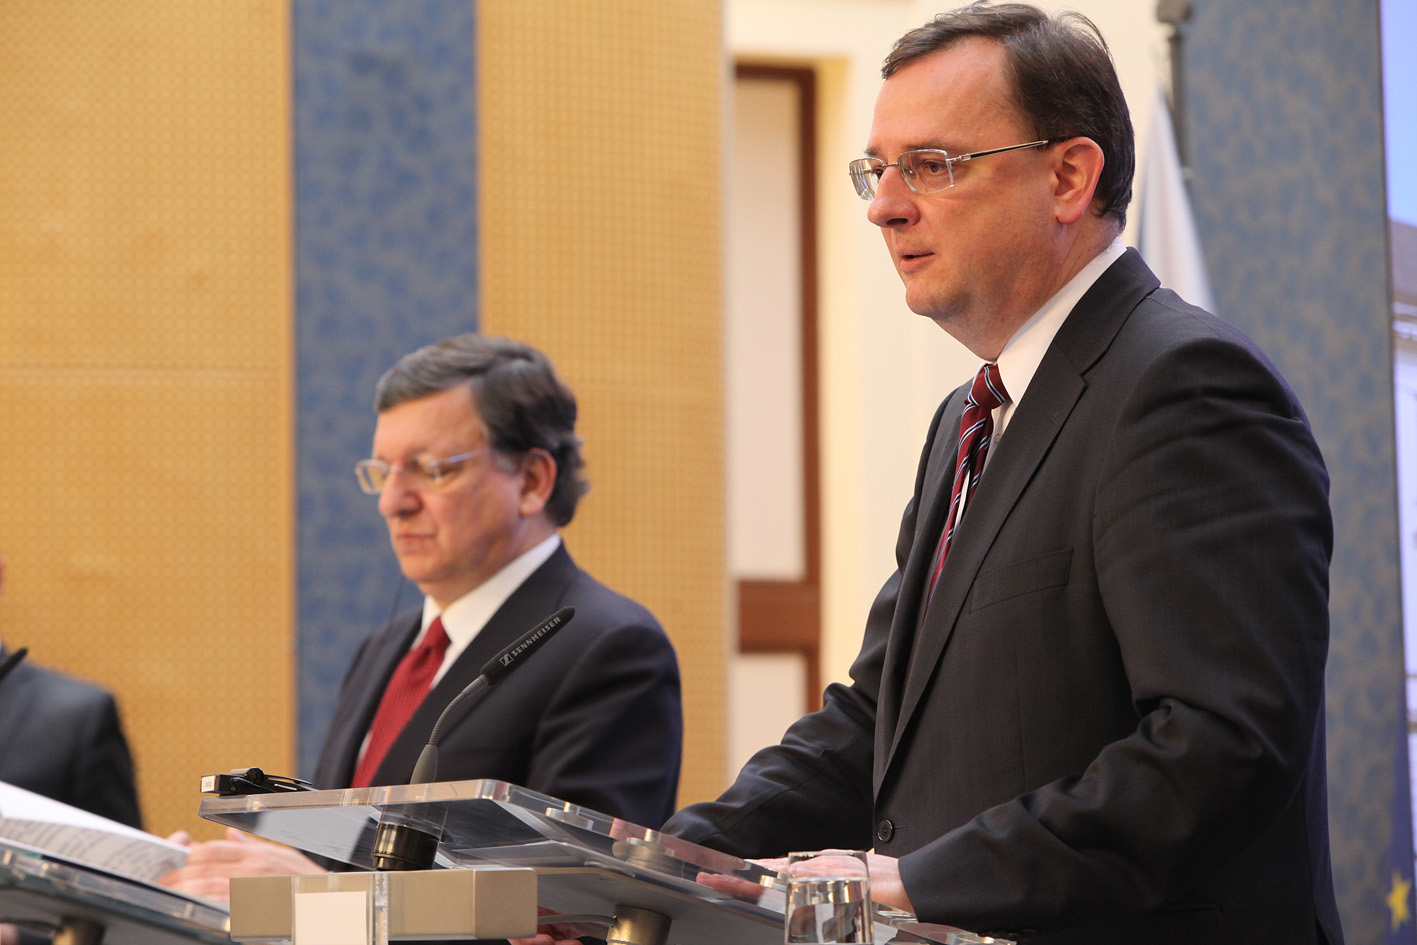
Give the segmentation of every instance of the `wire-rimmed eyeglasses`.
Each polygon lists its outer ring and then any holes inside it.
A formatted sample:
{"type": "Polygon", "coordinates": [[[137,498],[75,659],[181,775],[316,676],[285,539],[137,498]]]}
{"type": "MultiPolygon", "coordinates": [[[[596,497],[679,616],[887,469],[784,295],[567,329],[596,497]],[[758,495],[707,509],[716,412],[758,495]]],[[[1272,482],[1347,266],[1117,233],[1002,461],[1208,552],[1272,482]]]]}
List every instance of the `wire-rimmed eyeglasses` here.
{"type": "Polygon", "coordinates": [[[377,459],[366,459],[355,463],[355,471],[360,487],[365,494],[380,495],[396,469],[401,472],[409,489],[419,489],[436,488],[444,481],[455,466],[481,455],[495,451],[494,446],[480,449],[440,459],[421,457],[406,465],[393,465],[377,459]]]}
{"type": "Polygon", "coordinates": [[[953,165],[981,157],[1024,149],[1044,146],[1063,139],[1053,138],[998,148],[953,155],[943,150],[933,149],[912,150],[901,153],[892,164],[878,158],[864,157],[849,162],[849,173],[858,196],[865,200],[872,200],[876,196],[879,180],[888,167],[897,167],[910,190],[918,194],[930,194],[945,190],[955,185],[953,165]]]}

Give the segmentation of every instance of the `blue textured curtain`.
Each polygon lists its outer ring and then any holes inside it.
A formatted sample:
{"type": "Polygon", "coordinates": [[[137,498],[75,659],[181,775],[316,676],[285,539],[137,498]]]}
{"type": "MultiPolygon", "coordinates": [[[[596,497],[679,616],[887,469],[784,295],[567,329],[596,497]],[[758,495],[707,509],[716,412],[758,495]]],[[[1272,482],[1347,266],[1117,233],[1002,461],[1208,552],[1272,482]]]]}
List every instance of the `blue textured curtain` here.
{"type": "Polygon", "coordinates": [[[477,240],[474,37],[475,9],[471,0],[293,0],[297,386],[299,705],[300,770],[310,772],[325,732],[337,687],[359,640],[385,622],[398,594],[404,607],[418,601],[417,589],[405,590],[373,500],[357,490],[352,463],[367,456],[374,426],[372,402],[376,378],[405,352],[448,335],[476,329],[477,240]]]}
{"type": "Polygon", "coordinates": [[[1395,725],[1405,712],[1396,497],[1391,316],[1388,291],[1378,0],[1211,0],[1195,4],[1185,31],[1186,120],[1194,208],[1219,311],[1262,344],[1304,403],[1330,471],[1335,535],[1330,608],[1332,631],[1327,687],[1330,815],[1335,879],[1348,942],[1381,942],[1387,930],[1395,725]]]}

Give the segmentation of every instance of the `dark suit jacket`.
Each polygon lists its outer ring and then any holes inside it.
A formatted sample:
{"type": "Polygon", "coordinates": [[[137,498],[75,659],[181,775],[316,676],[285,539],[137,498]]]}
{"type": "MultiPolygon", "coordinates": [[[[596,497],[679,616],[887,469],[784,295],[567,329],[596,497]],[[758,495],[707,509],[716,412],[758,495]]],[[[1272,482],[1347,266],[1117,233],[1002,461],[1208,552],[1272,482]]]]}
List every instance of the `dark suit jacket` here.
{"type": "Polygon", "coordinates": [[[33,792],[134,827],[142,827],[132,761],[113,696],[104,689],[25,660],[0,681],[0,780],[33,792]]]}
{"type": "MultiPolygon", "coordinates": [[[[680,766],[682,727],[678,666],[672,645],[653,615],[641,605],[612,591],[577,567],[563,545],[512,594],[429,694],[392,746],[373,778],[375,784],[406,783],[439,714],[491,658],[564,605],[577,609],[573,620],[496,685],[453,711],[439,732],[437,781],[496,778],[650,827],[658,827],[674,808],[680,766]]],[[[334,717],[312,782],[319,788],[349,787],[358,753],[388,679],[420,627],[421,612],[415,609],[398,617],[363,644],[344,680],[334,717]]]]}
{"type": "Polygon", "coordinates": [[[1342,941],[1329,867],[1322,712],[1328,634],[1327,575],[1332,539],[1326,472],[1300,406],[1273,366],[1236,329],[1165,292],[1134,251],[1126,253],[1087,292],[1059,331],[997,445],[953,541],[934,599],[922,616],[922,596],[949,496],[955,440],[967,385],[948,396],[935,416],[899,535],[896,569],[872,607],[851,687],[832,686],[824,709],[796,723],[779,746],[758,754],[719,801],[681,811],[664,829],[743,856],[846,845],[897,856],[915,910],[926,920],[1056,943],[1298,943],[1342,941]]]}

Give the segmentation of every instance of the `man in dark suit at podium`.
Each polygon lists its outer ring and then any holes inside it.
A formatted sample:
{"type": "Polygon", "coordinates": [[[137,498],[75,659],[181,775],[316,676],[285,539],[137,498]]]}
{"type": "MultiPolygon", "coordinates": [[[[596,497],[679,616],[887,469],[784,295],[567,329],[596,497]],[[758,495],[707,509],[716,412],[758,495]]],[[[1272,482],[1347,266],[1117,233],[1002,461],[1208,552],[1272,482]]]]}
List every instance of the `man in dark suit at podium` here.
{"type": "MultiPolygon", "coordinates": [[[[0,680],[0,780],[12,785],[135,828],[142,826],[133,762],[113,694],[101,687],[23,659],[0,680]]],[[[50,942],[50,935],[0,923],[0,945],[35,945],[50,942]]],[[[5,584],[5,560],[0,556],[0,593],[5,584]]],[[[0,640],[0,665],[12,654],[0,640]]]]}
{"type": "MultiPolygon", "coordinates": [[[[131,755],[113,695],[98,685],[74,678],[25,658],[0,681],[0,780],[135,828],[141,828],[141,816],[131,755]]],[[[0,592],[5,581],[5,561],[0,557],[0,592]]],[[[0,640],[0,661],[10,653],[0,640]]]]}
{"type": "Polygon", "coordinates": [[[1140,257],[1120,244],[1134,168],[1132,127],[1106,45],[1089,21],[1013,3],[965,7],[905,34],[887,57],[865,156],[850,164],[853,184],[883,236],[914,312],[934,320],[985,364],[935,412],[898,534],[894,569],[871,608],[850,684],[829,687],[823,709],[794,723],[779,744],[756,754],[720,799],[676,813],[663,832],[747,858],[834,847],[869,849],[872,896],[930,921],[1048,945],[1335,944],[1343,941],[1330,872],[1323,715],[1332,529],[1324,464],[1298,400],[1267,358],[1234,327],[1163,289],[1140,257]]]}
{"type": "MultiPolygon", "coordinates": [[[[574,397],[542,353],[516,341],[466,334],[420,349],[400,360],[378,383],[372,457],[357,464],[359,483],[377,499],[403,573],[424,592],[423,606],[401,615],[363,644],[346,676],[313,780],[318,789],[406,783],[440,713],[490,659],[565,605],[576,608],[571,622],[495,686],[450,715],[440,730],[437,780],[497,779],[645,825],[658,826],[674,808],[680,764],[682,725],[678,666],[671,643],[650,611],[609,589],[576,566],[559,536],[585,491],[574,397]]],[[[185,891],[224,898],[228,876],[315,872],[303,854],[231,831],[226,840],[193,845],[187,865],[163,880],[185,891]]]]}

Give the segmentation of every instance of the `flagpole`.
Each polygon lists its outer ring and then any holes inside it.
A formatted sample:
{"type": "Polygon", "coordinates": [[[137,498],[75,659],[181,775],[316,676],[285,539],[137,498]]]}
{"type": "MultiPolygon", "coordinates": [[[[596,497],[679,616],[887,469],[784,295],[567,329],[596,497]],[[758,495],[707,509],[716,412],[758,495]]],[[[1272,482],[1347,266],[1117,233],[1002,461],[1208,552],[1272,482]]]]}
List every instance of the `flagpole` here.
{"type": "Polygon", "coordinates": [[[1190,0],[1158,0],[1156,14],[1158,21],[1170,27],[1168,42],[1171,75],[1170,88],[1171,116],[1173,124],[1176,149],[1184,177],[1189,181],[1190,175],[1185,128],[1184,92],[1181,24],[1190,18],[1192,11],[1190,0]]]}

